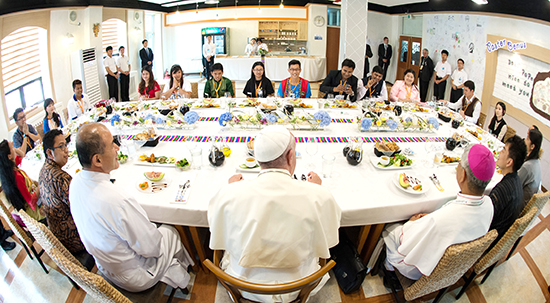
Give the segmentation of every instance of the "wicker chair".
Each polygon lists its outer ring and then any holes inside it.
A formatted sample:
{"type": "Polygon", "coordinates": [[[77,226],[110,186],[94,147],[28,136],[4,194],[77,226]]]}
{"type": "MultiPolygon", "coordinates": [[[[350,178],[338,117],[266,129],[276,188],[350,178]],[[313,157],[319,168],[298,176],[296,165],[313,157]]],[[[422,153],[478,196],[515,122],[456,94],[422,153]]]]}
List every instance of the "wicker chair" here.
{"type": "Polygon", "coordinates": [[[318,93],[317,98],[320,99],[324,98],[326,94],[323,92],[319,90],[318,93]]]}
{"type": "Polygon", "coordinates": [[[196,82],[191,82],[191,94],[190,98],[196,99],[197,97],[198,99],[198,83],[196,82]]]}
{"type": "Polygon", "coordinates": [[[480,274],[487,269],[488,270],[480,284],[483,284],[496,266],[499,260],[506,256],[507,253],[515,242],[520,236],[534,218],[534,217],[537,212],[537,208],[533,207],[528,213],[516,220],[504,235],[490,251],[486,254],[472,267],[473,271],[469,277],[463,276],[465,283],[461,290],[456,297],[457,300],[462,296],[472,281],[480,274]]]}
{"type": "MultiPolygon", "coordinates": [[[[534,217],[538,216],[550,197],[550,191],[545,192],[547,193],[535,194],[533,195],[530,200],[524,208],[520,214],[520,217],[522,217],[527,213],[533,208],[536,207],[538,210],[534,217]]],[[[522,239],[523,237],[523,233],[515,242],[506,259],[507,260],[512,256],[519,243],[522,239]]]]}
{"type": "MultiPolygon", "coordinates": [[[[314,273],[306,277],[292,282],[281,284],[260,284],[248,282],[234,277],[226,273],[218,266],[206,259],[203,263],[210,271],[214,273],[219,281],[229,293],[233,302],[240,303],[249,303],[256,302],[242,298],[241,291],[250,292],[250,293],[267,295],[284,294],[299,291],[297,298],[291,303],[302,303],[306,302],[311,292],[320,282],[322,278],[330,269],[336,265],[335,261],[332,260],[326,264],[320,269],[314,273]]],[[[216,264],[219,260],[215,253],[214,260],[216,264]]]]}
{"type": "MultiPolygon", "coordinates": [[[[397,271],[395,272],[404,290],[405,300],[410,301],[439,290],[439,292],[433,303],[438,303],[450,286],[454,285],[479,258],[488,247],[496,238],[498,234],[495,230],[491,230],[485,235],[475,240],[465,243],[452,245],[448,247],[438,264],[429,276],[423,276],[417,281],[411,280],[403,276],[397,271]]],[[[399,303],[399,298],[393,288],[394,295],[399,303]]]]}
{"type": "MultiPolygon", "coordinates": [[[[86,252],[82,254],[80,254],[78,258],[69,252],[64,246],[46,226],[38,222],[32,218],[24,211],[20,209],[19,214],[29,231],[40,245],[46,252],[49,256],[52,247],[54,247],[70,261],[86,270],[91,271],[95,264],[93,257],[86,252]]],[[[79,285],[69,278],[70,281],[75,288],[79,289],[79,285]]]]}
{"type": "Polygon", "coordinates": [[[486,116],[487,118],[486,114],[482,113],[481,112],[477,122],[477,126],[481,127],[482,129],[485,123],[486,119],[486,116]]]}
{"type": "Polygon", "coordinates": [[[31,251],[45,272],[49,273],[46,267],[41,259],[41,257],[45,251],[42,249],[38,253],[33,245],[35,241],[31,234],[24,231],[22,227],[17,223],[6,206],[4,201],[8,201],[3,191],[0,194],[0,207],[1,209],[0,214],[8,224],[10,228],[14,233],[25,250],[31,261],[34,257],[31,255],[31,251]]]}
{"type": "Polygon", "coordinates": [[[231,80],[232,85],[235,96],[236,98],[236,85],[234,80],[231,80]]]}
{"type": "Polygon", "coordinates": [[[516,134],[516,130],[512,128],[508,125],[507,126],[507,131],[502,141],[502,142],[506,142],[507,139],[515,135],[516,134]]]}

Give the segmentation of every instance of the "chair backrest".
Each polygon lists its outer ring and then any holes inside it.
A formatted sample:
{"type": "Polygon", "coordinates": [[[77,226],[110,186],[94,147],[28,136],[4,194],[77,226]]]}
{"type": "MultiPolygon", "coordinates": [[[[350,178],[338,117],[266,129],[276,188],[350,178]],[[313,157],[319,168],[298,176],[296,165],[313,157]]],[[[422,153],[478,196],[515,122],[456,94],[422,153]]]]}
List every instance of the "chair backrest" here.
{"type": "Polygon", "coordinates": [[[34,243],[34,239],[31,239],[28,235],[23,229],[15,220],[6,206],[7,197],[3,191],[0,193],[0,206],[1,210],[0,213],[16,236],[26,245],[30,248],[34,243]]]}
{"type": "Polygon", "coordinates": [[[475,240],[465,243],[452,245],[448,247],[433,272],[428,276],[423,276],[417,281],[405,290],[405,299],[410,301],[446,287],[455,284],[479,258],[488,247],[496,238],[498,234],[495,230],[491,230],[485,235],[475,240]]]}
{"type": "Polygon", "coordinates": [[[507,127],[507,131],[502,141],[505,142],[506,142],[507,139],[515,135],[516,134],[516,130],[511,127],[508,124],[507,127]]]}
{"type": "Polygon", "coordinates": [[[276,86],[274,81],[271,81],[273,89],[275,93],[276,96],[277,92],[276,86]]]}
{"type": "Polygon", "coordinates": [[[487,117],[486,114],[482,113],[480,113],[480,115],[478,119],[477,126],[478,126],[482,128],[483,128],[484,124],[485,124],[486,118],[487,117]]]}
{"type": "Polygon", "coordinates": [[[50,257],[62,270],[68,276],[91,296],[95,300],[99,302],[112,303],[133,303],[99,275],[89,272],[68,259],[53,246],[48,253],[50,257]]]}
{"type": "Polygon", "coordinates": [[[56,248],[58,252],[62,253],[68,260],[85,269],[81,264],[64,246],[55,236],[44,224],[40,223],[31,217],[25,212],[21,209],[18,213],[28,229],[35,239],[46,252],[49,256],[51,248],[56,248]]]}
{"type": "Polygon", "coordinates": [[[160,89],[161,95],[164,90],[165,84],[160,84],[160,89]]]}
{"type": "Polygon", "coordinates": [[[538,194],[534,194],[529,201],[520,214],[520,217],[522,217],[527,213],[529,212],[531,208],[536,207],[538,210],[534,217],[537,217],[540,213],[544,206],[548,201],[550,197],[550,191],[546,191],[548,192],[538,194]]]}
{"type": "Polygon", "coordinates": [[[320,98],[324,98],[326,94],[323,92],[319,90],[318,93],[317,98],[322,99],[320,98]]]}
{"type": "Polygon", "coordinates": [[[196,82],[191,82],[191,94],[190,98],[198,98],[198,83],[196,82]]]}
{"type": "Polygon", "coordinates": [[[235,93],[235,98],[237,94],[237,92],[236,85],[234,80],[231,80],[232,85],[234,93],[235,93]]]}
{"type": "Polygon", "coordinates": [[[258,294],[267,295],[284,294],[296,291],[300,291],[297,298],[292,302],[306,302],[308,297],[311,292],[320,282],[322,278],[336,263],[332,260],[314,273],[306,277],[292,282],[281,284],[260,284],[248,282],[234,277],[226,273],[220,268],[207,259],[202,263],[215,274],[219,281],[228,291],[234,302],[242,302],[243,300],[241,293],[243,291],[258,294]]]}
{"type": "Polygon", "coordinates": [[[44,131],[43,124],[44,122],[42,121],[40,122],[34,126],[40,137],[41,138],[43,138],[45,134],[44,131]]]}
{"type": "Polygon", "coordinates": [[[493,248],[476,263],[473,268],[475,273],[479,274],[489,267],[503,258],[507,255],[509,251],[516,241],[522,234],[525,229],[529,226],[530,222],[534,219],[535,215],[538,211],[536,207],[533,207],[528,213],[521,217],[516,220],[504,235],[493,248]]]}
{"type": "Polygon", "coordinates": [[[389,99],[390,94],[393,84],[387,81],[385,81],[387,90],[387,95],[389,99]]]}

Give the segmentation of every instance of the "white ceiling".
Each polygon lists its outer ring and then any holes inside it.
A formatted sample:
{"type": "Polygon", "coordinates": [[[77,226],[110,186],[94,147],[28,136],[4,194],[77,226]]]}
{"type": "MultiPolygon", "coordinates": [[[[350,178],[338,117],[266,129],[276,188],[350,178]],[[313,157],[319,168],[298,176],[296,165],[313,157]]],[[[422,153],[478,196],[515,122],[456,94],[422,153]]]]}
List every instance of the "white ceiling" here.
{"type": "Polygon", "coordinates": [[[369,3],[373,3],[389,7],[400,5],[412,4],[416,3],[429,2],[429,0],[370,0],[369,3]]]}

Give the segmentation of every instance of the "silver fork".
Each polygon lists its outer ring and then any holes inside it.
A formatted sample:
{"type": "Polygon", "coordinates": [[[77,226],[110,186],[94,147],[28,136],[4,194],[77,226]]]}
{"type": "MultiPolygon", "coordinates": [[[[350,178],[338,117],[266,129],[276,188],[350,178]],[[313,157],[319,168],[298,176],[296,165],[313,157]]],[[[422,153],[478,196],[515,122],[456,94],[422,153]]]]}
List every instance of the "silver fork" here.
{"type": "Polygon", "coordinates": [[[185,190],[189,187],[190,181],[191,180],[187,180],[187,182],[182,185],[180,185],[180,189],[176,197],[176,202],[181,202],[183,199],[185,190]]]}

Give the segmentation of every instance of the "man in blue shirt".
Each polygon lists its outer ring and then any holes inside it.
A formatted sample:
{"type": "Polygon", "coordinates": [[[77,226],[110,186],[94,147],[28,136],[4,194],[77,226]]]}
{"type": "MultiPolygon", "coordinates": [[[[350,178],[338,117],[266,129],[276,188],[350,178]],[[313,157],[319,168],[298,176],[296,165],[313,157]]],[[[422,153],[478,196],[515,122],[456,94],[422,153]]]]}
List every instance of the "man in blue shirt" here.
{"type": "Polygon", "coordinates": [[[15,132],[13,136],[13,143],[15,148],[22,150],[25,154],[34,148],[35,142],[39,142],[41,139],[34,127],[31,125],[26,123],[26,115],[22,108],[17,108],[14,113],[13,118],[17,126],[17,130],[15,132]],[[27,147],[25,149],[21,149],[22,145],[27,147]]]}
{"type": "Polygon", "coordinates": [[[288,64],[289,68],[288,70],[291,76],[288,78],[282,81],[277,93],[277,97],[290,98],[311,98],[311,91],[309,82],[299,76],[301,72],[301,64],[299,60],[293,59],[288,64]]]}

